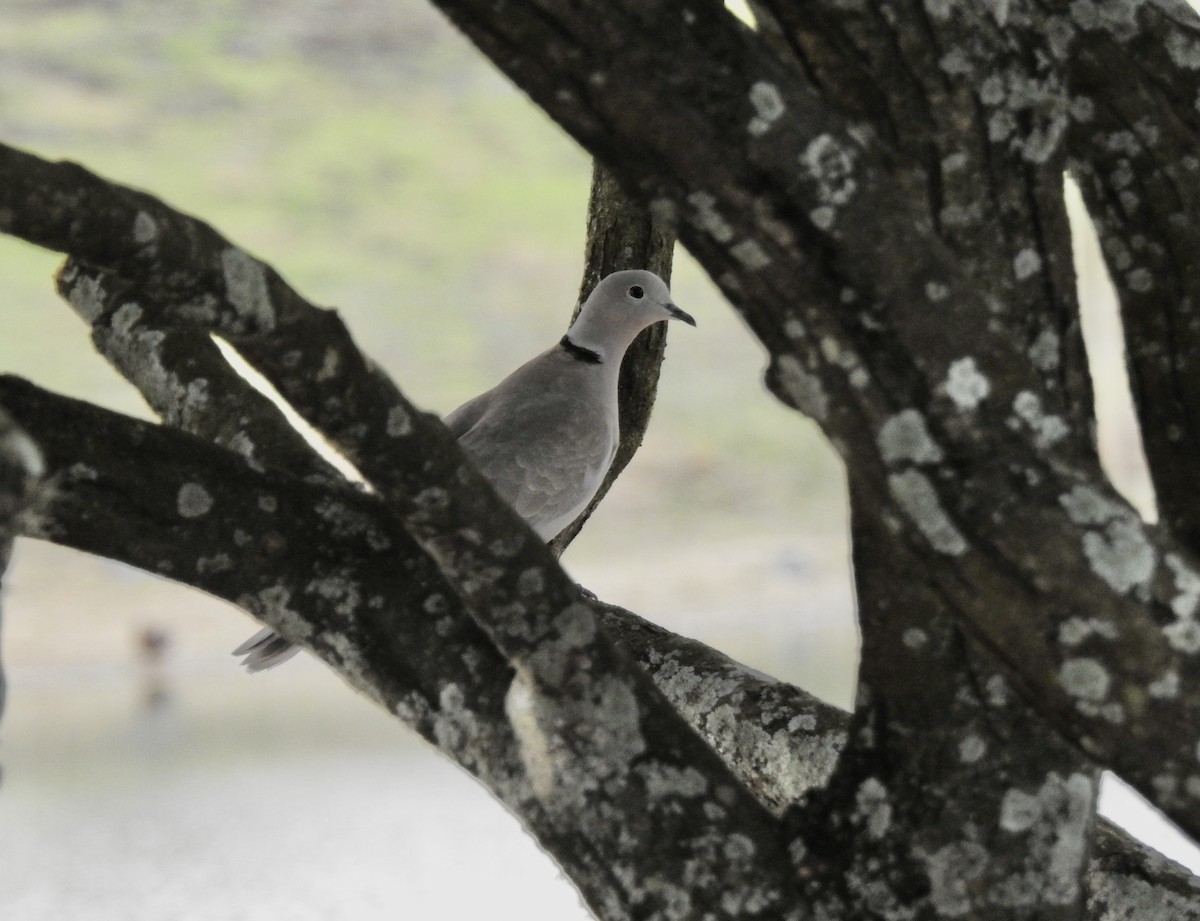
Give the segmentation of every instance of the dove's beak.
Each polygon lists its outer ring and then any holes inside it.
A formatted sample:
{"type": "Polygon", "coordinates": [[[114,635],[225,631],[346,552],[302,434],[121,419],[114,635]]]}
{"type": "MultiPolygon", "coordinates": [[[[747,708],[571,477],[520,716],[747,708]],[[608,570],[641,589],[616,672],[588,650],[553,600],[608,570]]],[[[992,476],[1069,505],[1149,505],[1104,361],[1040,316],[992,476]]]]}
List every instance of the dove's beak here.
{"type": "Polygon", "coordinates": [[[671,318],[680,320],[694,327],[697,325],[695,319],[690,315],[672,303],[668,303],[664,306],[671,318]]]}

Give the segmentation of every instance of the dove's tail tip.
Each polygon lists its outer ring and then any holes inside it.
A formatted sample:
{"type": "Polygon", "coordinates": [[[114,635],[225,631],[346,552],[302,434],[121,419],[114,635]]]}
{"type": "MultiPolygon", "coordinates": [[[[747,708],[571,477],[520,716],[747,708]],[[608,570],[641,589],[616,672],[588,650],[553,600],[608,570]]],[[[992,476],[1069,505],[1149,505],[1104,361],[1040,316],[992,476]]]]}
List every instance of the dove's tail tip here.
{"type": "Polygon", "coordinates": [[[242,663],[249,673],[255,673],[275,667],[290,659],[299,652],[299,647],[295,646],[276,634],[270,628],[264,628],[232,651],[232,655],[245,657],[242,663]]]}

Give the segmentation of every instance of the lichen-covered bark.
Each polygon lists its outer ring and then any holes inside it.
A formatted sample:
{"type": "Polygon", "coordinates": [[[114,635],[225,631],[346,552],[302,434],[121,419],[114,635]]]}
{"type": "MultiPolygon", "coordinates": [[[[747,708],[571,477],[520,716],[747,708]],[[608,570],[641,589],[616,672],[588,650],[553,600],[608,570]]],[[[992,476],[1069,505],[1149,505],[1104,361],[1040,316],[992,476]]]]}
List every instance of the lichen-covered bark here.
{"type": "Polygon", "coordinates": [[[1192,368],[1200,352],[1200,328],[1194,319],[1200,306],[1200,270],[1194,257],[1200,238],[1196,220],[1200,174],[1200,118],[1193,105],[1197,76],[1200,72],[1200,32],[1182,23],[1150,40],[1122,42],[1098,26],[1072,61],[1073,90],[1087,103],[1087,117],[1074,123],[1070,137],[1071,161],[1099,233],[1110,275],[1119,293],[1132,387],[1161,517],[1192,548],[1200,547],[1200,511],[1194,487],[1198,474],[1200,391],[1192,368]],[[1187,107],[1180,107],[1178,95],[1187,86],[1187,107]],[[1157,68],[1146,66],[1158,54],[1157,68]]]}
{"type": "Polygon", "coordinates": [[[1188,546],[1166,529],[1146,528],[1110,488],[1095,460],[1074,319],[1060,183],[1066,131],[1088,109],[1072,97],[1065,70],[1091,24],[1129,20],[1116,37],[1136,32],[1139,4],[953,4],[913,2],[819,4],[824,18],[806,22],[853,62],[862,86],[877,85],[875,98],[856,107],[799,51],[789,60],[777,53],[788,22],[767,41],[712,5],[681,13],[672,3],[494,7],[471,0],[439,0],[438,6],[570,133],[658,209],[677,218],[680,238],[717,281],[773,355],[767,383],[780,397],[819,421],[863,483],[861,493],[922,561],[922,577],[957,621],[1003,664],[1019,694],[1075,746],[1121,773],[1186,828],[1200,832],[1200,785],[1188,790],[1200,734],[1200,677],[1187,598],[1197,566],[1188,546]],[[855,40],[895,65],[891,82],[912,87],[906,95],[878,83],[855,40]],[[652,66],[663,46],[672,49],[672,68],[652,66]]]}
{"type": "MultiPolygon", "coordinates": [[[[503,706],[512,672],[442,583],[427,585],[419,561],[379,499],[358,491],[254,469],[242,458],[184,435],[46,393],[11,377],[0,379],[0,403],[10,407],[44,451],[47,481],[19,520],[20,532],[119,559],[239,604],[279,630],[301,637],[314,654],[480,779],[527,824],[571,876],[586,887],[605,857],[577,839],[556,837],[534,794],[503,706]]],[[[777,815],[827,780],[846,738],[847,715],[796,688],[755,673],[697,642],[674,635],[618,608],[601,609],[602,626],[640,662],[668,700],[764,805],[777,815]]],[[[1165,864],[1165,888],[1157,887],[1155,872],[1146,872],[1142,895],[1188,905],[1165,864]]],[[[1128,870],[1122,863],[1115,882],[1101,862],[1093,861],[1088,885],[1113,892],[1128,870]]],[[[1108,850],[1149,865],[1153,859],[1120,835],[1108,850]]]]}

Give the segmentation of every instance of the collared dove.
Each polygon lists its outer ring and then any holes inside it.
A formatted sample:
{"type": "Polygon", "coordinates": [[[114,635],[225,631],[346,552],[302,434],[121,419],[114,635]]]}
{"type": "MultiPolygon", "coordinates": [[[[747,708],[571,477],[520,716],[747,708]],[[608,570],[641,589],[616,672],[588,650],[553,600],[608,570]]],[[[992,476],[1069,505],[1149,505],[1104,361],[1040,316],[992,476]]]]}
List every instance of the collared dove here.
{"type": "MultiPolygon", "coordinates": [[[[615,455],[619,439],[617,382],[624,352],[643,329],[658,321],[677,319],[695,327],[695,319],[672,303],[667,283],[649,271],[631,270],[614,272],[599,281],[561,341],[512,372],[496,386],[463,404],[443,420],[482,474],[542,539],[549,542],[587,506],[599,487],[615,455]]],[[[275,666],[294,655],[298,649],[266,628],[235,649],[251,673],[275,666]]]]}

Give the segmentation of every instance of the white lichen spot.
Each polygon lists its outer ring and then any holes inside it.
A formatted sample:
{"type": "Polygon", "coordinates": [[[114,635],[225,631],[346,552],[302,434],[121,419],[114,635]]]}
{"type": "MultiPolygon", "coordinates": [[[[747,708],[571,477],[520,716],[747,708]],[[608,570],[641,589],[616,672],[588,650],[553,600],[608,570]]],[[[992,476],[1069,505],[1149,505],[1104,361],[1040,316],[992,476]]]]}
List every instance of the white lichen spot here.
{"type": "Polygon", "coordinates": [[[936,551],[951,556],[957,556],[966,552],[968,544],[944,510],[930,481],[921,473],[913,468],[900,473],[893,473],[888,477],[889,490],[898,505],[936,551]]]}
{"type": "Polygon", "coordinates": [[[783,355],[778,357],[773,367],[778,384],[790,405],[819,422],[827,420],[829,408],[829,399],[818,376],[807,371],[796,357],[789,355],[783,355]]]}
{"type": "Polygon", "coordinates": [[[234,565],[231,557],[225,553],[219,553],[212,556],[198,558],[196,562],[196,570],[197,574],[201,575],[224,572],[233,569],[234,565]]]}
{"type": "Polygon", "coordinates": [[[1176,616],[1182,618],[1193,618],[1200,603],[1200,576],[1180,557],[1174,553],[1165,555],[1164,561],[1173,573],[1177,595],[1172,599],[1171,607],[1176,616]]]}
{"type": "Polygon", "coordinates": [[[950,290],[948,286],[940,282],[932,281],[926,283],[925,288],[926,299],[931,303],[939,303],[945,300],[949,296],[950,290]]]}
{"type": "Polygon", "coordinates": [[[1200,70],[1200,40],[1191,37],[1181,29],[1175,28],[1167,32],[1165,46],[1169,55],[1176,66],[1191,70],[1200,70]]]}
{"type": "Polygon", "coordinates": [[[952,11],[952,0],[924,0],[924,6],[926,11],[932,18],[945,21],[949,19],[952,11]]]}
{"type": "Polygon", "coordinates": [[[335,348],[329,347],[324,354],[321,368],[317,371],[316,378],[317,382],[324,382],[333,379],[337,375],[340,364],[341,355],[335,348]]]}
{"type": "Polygon", "coordinates": [[[972,73],[974,68],[970,60],[961,47],[955,46],[939,59],[939,67],[948,75],[955,77],[968,75],[972,73]]]}
{"type": "Polygon", "coordinates": [[[210,511],[214,504],[214,499],[205,487],[198,483],[190,482],[182,485],[177,494],[177,511],[180,516],[186,518],[195,518],[204,516],[210,511]]]}
{"type": "Polygon", "coordinates": [[[764,81],[759,81],[752,85],[749,92],[749,100],[756,113],[751,119],[747,128],[752,136],[760,136],[766,133],[770,128],[783,114],[785,110],[785,105],[777,87],[764,81]]]}
{"type": "Polygon", "coordinates": [[[834,208],[830,206],[824,205],[814,209],[809,213],[809,217],[815,227],[821,230],[828,230],[833,225],[836,215],[834,208]]]}
{"type": "Polygon", "coordinates": [[[715,209],[716,201],[715,197],[709,193],[701,191],[691,193],[688,197],[688,201],[695,210],[694,222],[698,228],[708,233],[715,240],[720,243],[727,243],[733,238],[734,232],[732,227],[728,223],[715,209]]]}
{"type": "Polygon", "coordinates": [[[987,744],[984,738],[976,734],[970,734],[961,740],[959,744],[959,758],[962,763],[969,764],[976,763],[986,754],[987,744]]]}
{"type": "Polygon", "coordinates": [[[1092,525],[1101,524],[1122,514],[1124,510],[1119,504],[1107,498],[1091,487],[1081,484],[1073,487],[1070,492],[1059,497],[1059,501],[1073,523],[1081,525],[1092,525]]]}
{"type": "Polygon", "coordinates": [[[236,599],[237,605],[256,614],[262,620],[272,625],[286,635],[303,639],[312,635],[313,629],[300,613],[290,606],[291,594],[288,589],[280,585],[266,587],[252,594],[245,594],[236,599]]]}
{"type": "Polygon", "coordinates": [[[250,255],[234,246],[222,251],[221,259],[227,299],[243,318],[250,320],[256,330],[265,331],[273,329],[275,324],[274,310],[270,300],[265,267],[250,255]]]}
{"type": "Polygon", "coordinates": [[[1178,696],[1180,685],[1179,675],[1177,671],[1172,670],[1167,672],[1161,677],[1147,685],[1147,692],[1153,699],[1172,699],[1178,696]]]}
{"type": "Polygon", "coordinates": [[[358,584],[343,576],[332,575],[310,580],[305,587],[305,592],[317,596],[330,604],[335,612],[344,616],[350,616],[358,612],[362,596],[358,584]]]}
{"type": "Polygon", "coordinates": [[[960,841],[946,845],[933,854],[925,856],[926,871],[930,887],[930,899],[937,914],[946,917],[959,917],[970,914],[972,908],[971,893],[974,881],[981,875],[988,864],[988,852],[979,844],[972,841],[960,841]]]}
{"type": "Polygon", "coordinates": [[[863,782],[857,791],[853,819],[865,828],[868,838],[875,840],[881,840],[889,830],[892,817],[892,808],[886,786],[876,778],[870,777],[863,782]]]}
{"type": "Polygon", "coordinates": [[[937,463],[944,459],[944,454],[927,430],[925,419],[917,409],[909,408],[896,413],[884,422],[877,435],[877,442],[883,461],[891,467],[906,461],[917,464],[937,463]]]}
{"type": "Polygon", "coordinates": [[[545,590],[545,579],[543,571],[540,567],[531,567],[522,571],[518,577],[516,589],[519,596],[526,597],[539,595],[545,590]]]}
{"type": "Polygon", "coordinates": [[[991,388],[989,381],[979,370],[973,357],[965,357],[955,361],[950,365],[944,387],[947,394],[961,410],[974,410],[990,392],[991,388]]]}
{"type": "Polygon", "coordinates": [[[154,241],[158,234],[158,227],[152,216],[145,212],[139,211],[135,217],[132,230],[134,241],[140,245],[145,245],[154,241]]]}
{"type": "Polygon", "coordinates": [[[1033,248],[1027,248],[1020,251],[1013,260],[1014,273],[1019,280],[1027,279],[1039,271],[1043,264],[1040,256],[1033,248]]]}
{"type": "Polygon", "coordinates": [[[1068,694],[1079,700],[1097,702],[1104,700],[1107,696],[1111,685],[1111,679],[1108,672],[1098,660],[1091,658],[1077,658],[1065,660],[1058,671],[1058,682],[1068,694]]]}
{"type": "Polygon", "coordinates": [[[923,629],[915,627],[910,627],[905,630],[902,636],[902,641],[907,648],[911,650],[918,651],[926,647],[929,640],[928,634],[923,629]]]}
{"type": "Polygon", "coordinates": [[[1152,273],[1146,268],[1140,267],[1132,270],[1126,274],[1125,279],[1127,284],[1132,291],[1139,293],[1146,293],[1152,290],[1154,286],[1154,279],[1152,273]]]}
{"type": "Polygon", "coordinates": [[[390,437],[402,437],[411,434],[413,430],[413,425],[411,416],[403,406],[397,405],[389,409],[386,419],[385,426],[386,434],[390,437]]]}
{"type": "Polygon", "coordinates": [[[1117,627],[1109,621],[1093,617],[1087,618],[1074,616],[1069,618],[1060,625],[1059,632],[1059,642],[1066,646],[1077,646],[1092,635],[1098,635],[1108,639],[1116,639],[1118,635],[1117,627]]]}
{"type": "Polygon", "coordinates": [[[1162,631],[1169,645],[1174,649],[1186,655],[1194,654],[1200,650],[1200,624],[1191,619],[1183,619],[1164,627],[1162,631]]]}
{"type": "Polygon", "coordinates": [[[274,513],[278,508],[278,501],[276,497],[271,495],[264,495],[259,497],[257,504],[260,510],[267,513],[274,513]]]}
{"type": "Polygon", "coordinates": [[[1013,407],[1015,413],[1034,433],[1036,446],[1040,449],[1049,447],[1060,441],[1069,433],[1069,428],[1061,416],[1044,413],[1040,398],[1030,391],[1021,391],[1014,400],[1013,407]]]}
{"type": "Polygon", "coordinates": [[[1000,882],[995,892],[998,903],[1014,907],[1031,907],[1030,895],[1036,893],[1037,905],[1072,905],[1078,898],[1082,870],[1086,861],[1094,816],[1096,782],[1081,772],[1064,777],[1051,771],[1034,795],[1015,788],[1007,791],[1001,802],[998,823],[1001,829],[1011,834],[1024,836],[1023,846],[1027,849],[1028,871],[1000,882]]]}
{"type": "Polygon", "coordinates": [[[758,271],[771,264],[771,259],[759,243],[752,239],[745,239],[734,245],[729,252],[746,268],[751,271],[758,271]]]}
{"type": "Polygon", "coordinates": [[[82,276],[74,279],[68,291],[67,298],[69,305],[87,322],[92,325],[100,315],[104,312],[106,293],[100,279],[96,277],[82,276]]]}
{"type": "Polygon", "coordinates": [[[110,327],[115,334],[122,338],[128,338],[139,323],[143,315],[143,309],[134,302],[128,302],[121,305],[114,313],[109,323],[110,327]]]}
{"type": "Polygon", "coordinates": [[[642,778],[645,784],[647,796],[653,801],[670,798],[696,798],[704,795],[708,792],[709,784],[707,777],[699,770],[690,765],[682,768],[673,765],[655,761],[638,765],[637,772],[642,778]]]}
{"type": "Polygon", "coordinates": [[[841,206],[850,201],[858,187],[853,176],[855,157],[852,149],[842,144],[833,135],[823,134],[811,141],[800,156],[800,162],[815,183],[818,201],[825,206],[841,206]]]}
{"type": "Polygon", "coordinates": [[[1054,370],[1060,365],[1060,338],[1054,330],[1044,330],[1034,341],[1028,352],[1029,357],[1035,368],[1043,372],[1049,372],[1054,370]]]}
{"type": "Polygon", "coordinates": [[[1090,531],[1083,534],[1083,549],[1093,571],[1115,590],[1124,593],[1149,581],[1154,572],[1156,560],[1154,548],[1147,538],[1140,521],[1130,515],[1111,520],[1105,527],[1104,532],[1090,531]]]}

